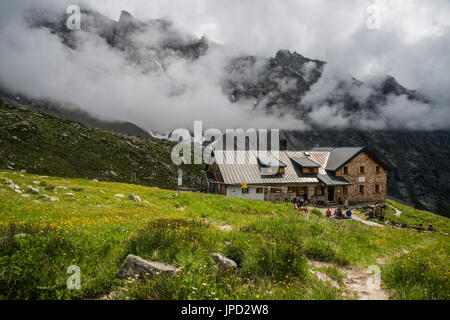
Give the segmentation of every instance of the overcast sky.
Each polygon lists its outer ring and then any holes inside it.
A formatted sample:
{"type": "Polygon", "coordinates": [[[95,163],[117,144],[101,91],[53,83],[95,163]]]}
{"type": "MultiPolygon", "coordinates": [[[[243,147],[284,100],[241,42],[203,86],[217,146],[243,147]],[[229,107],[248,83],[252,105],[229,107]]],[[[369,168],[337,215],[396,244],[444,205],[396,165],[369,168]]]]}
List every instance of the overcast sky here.
{"type": "MultiPolygon", "coordinates": [[[[399,122],[412,129],[421,122],[428,128],[450,128],[450,76],[450,0],[388,0],[383,1],[361,0],[151,0],[93,0],[84,2],[113,19],[118,19],[122,10],[126,10],[141,19],[167,18],[180,29],[198,36],[206,35],[212,41],[223,44],[227,55],[248,54],[271,57],[280,49],[296,51],[307,57],[328,61],[333,70],[351,75],[363,80],[386,74],[393,75],[405,87],[422,92],[433,100],[433,108],[408,106],[406,102],[392,109],[390,116],[400,118],[399,122]]],[[[98,116],[132,121],[148,129],[163,130],[186,126],[188,121],[205,119],[209,125],[232,127],[251,125],[259,127],[307,128],[305,124],[288,118],[276,120],[248,113],[248,106],[234,106],[222,94],[218,82],[223,54],[211,53],[194,66],[183,64],[175,64],[164,79],[145,78],[123,67],[117,53],[107,52],[107,47],[97,43],[88,46],[76,57],[67,54],[55,38],[41,31],[30,32],[22,23],[23,8],[30,4],[44,8],[57,7],[62,10],[74,1],[24,0],[1,0],[0,8],[0,83],[33,96],[48,96],[75,103],[98,116]],[[175,100],[163,96],[169,81],[197,86],[175,100]]],[[[328,112],[323,108],[317,111],[328,112]]]]}

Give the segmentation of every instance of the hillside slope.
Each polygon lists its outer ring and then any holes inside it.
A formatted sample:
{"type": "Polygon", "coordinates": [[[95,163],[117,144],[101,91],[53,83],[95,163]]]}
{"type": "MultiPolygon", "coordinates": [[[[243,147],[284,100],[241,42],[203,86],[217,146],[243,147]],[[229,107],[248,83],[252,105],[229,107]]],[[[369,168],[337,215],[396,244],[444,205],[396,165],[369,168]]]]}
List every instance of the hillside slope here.
{"type": "MultiPolygon", "coordinates": [[[[358,221],[328,220],[317,210],[312,210],[306,214],[295,211],[290,204],[275,204],[196,193],[182,193],[178,197],[176,192],[119,183],[96,183],[88,180],[38,176],[9,171],[0,172],[0,299],[82,299],[86,298],[145,299],[288,299],[336,299],[367,298],[354,284],[366,285],[370,274],[368,267],[378,266],[381,270],[383,296],[395,299],[450,299],[449,219],[429,213],[423,223],[433,221],[439,232],[418,232],[410,228],[401,229],[387,225],[382,228],[368,226],[358,221]],[[172,265],[180,269],[176,277],[155,276],[141,280],[120,280],[114,276],[128,253],[172,265]],[[67,290],[67,267],[77,265],[81,272],[81,290],[67,290]],[[218,269],[211,256],[214,252],[235,260],[238,270],[218,269]],[[39,189],[39,194],[16,193],[5,182],[12,183],[24,192],[29,184],[39,189]],[[131,194],[139,196],[143,202],[137,202],[126,198],[131,194]]],[[[405,211],[404,221],[414,224],[414,209],[399,208],[405,211]]]]}
{"type": "MultiPolygon", "coordinates": [[[[138,184],[166,188],[175,188],[177,183],[178,167],[173,164],[171,160],[172,143],[152,138],[142,137],[135,137],[84,126],[77,123],[63,120],[32,111],[20,105],[13,105],[0,100],[0,167],[26,171],[34,173],[72,177],[78,177],[111,181],[130,182],[135,172],[138,184]]],[[[189,187],[199,187],[200,167],[196,166],[187,166],[182,168],[185,174],[184,186],[189,187]]]]}
{"type": "Polygon", "coordinates": [[[99,119],[73,105],[59,103],[43,99],[31,99],[20,94],[9,92],[1,88],[0,89],[0,99],[7,103],[15,105],[19,104],[26,107],[31,110],[65,120],[73,121],[86,126],[102,129],[132,136],[147,137],[151,137],[151,134],[133,123],[120,121],[107,121],[99,119]]]}

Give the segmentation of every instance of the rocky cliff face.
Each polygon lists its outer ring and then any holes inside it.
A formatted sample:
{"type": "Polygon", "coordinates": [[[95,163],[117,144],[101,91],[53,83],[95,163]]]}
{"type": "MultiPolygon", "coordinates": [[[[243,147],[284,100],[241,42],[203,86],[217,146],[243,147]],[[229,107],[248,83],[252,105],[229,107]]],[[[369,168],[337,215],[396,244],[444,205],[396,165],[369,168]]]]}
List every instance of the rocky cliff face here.
{"type": "Polygon", "coordinates": [[[223,83],[224,92],[228,95],[231,101],[252,100],[255,108],[264,110],[267,114],[278,115],[288,113],[310,125],[314,129],[320,129],[343,126],[363,129],[367,128],[374,129],[399,129],[400,124],[386,112],[391,106],[401,101],[406,103],[427,104],[426,99],[414,91],[406,89],[397,82],[395,78],[388,76],[373,79],[366,83],[349,76],[326,70],[326,62],[307,58],[298,53],[285,50],[280,50],[274,58],[266,59],[247,56],[232,59],[227,69],[229,76],[223,83]],[[320,117],[320,111],[325,109],[332,116],[320,117]]]}
{"type": "MultiPolygon", "coordinates": [[[[158,19],[146,21],[141,21],[133,17],[130,13],[123,11],[118,21],[112,20],[96,11],[84,8],[81,12],[81,31],[94,34],[105,40],[111,47],[125,53],[128,61],[139,66],[143,73],[152,72],[163,72],[167,62],[176,59],[183,59],[194,60],[205,54],[210,46],[206,36],[198,39],[189,34],[177,30],[170,22],[158,19]]],[[[73,32],[66,27],[66,16],[53,12],[43,12],[34,10],[30,12],[26,20],[32,28],[44,28],[53,34],[57,35],[65,45],[74,50],[80,45],[83,40],[77,32],[73,32]]]]}

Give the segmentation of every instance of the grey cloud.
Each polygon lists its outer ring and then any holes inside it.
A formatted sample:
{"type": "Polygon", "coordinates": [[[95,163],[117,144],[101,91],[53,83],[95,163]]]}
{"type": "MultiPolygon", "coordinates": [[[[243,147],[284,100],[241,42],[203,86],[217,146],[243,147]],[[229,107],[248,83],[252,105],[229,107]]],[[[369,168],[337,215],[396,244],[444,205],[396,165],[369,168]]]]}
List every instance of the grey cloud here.
{"type": "MultiPolygon", "coordinates": [[[[334,93],[338,83],[344,79],[356,100],[365,101],[371,94],[370,80],[366,86],[355,87],[351,85],[351,74],[362,80],[368,80],[369,76],[391,74],[407,87],[420,91],[433,103],[433,107],[419,102],[411,103],[404,97],[390,97],[378,116],[356,114],[350,117],[362,127],[385,128],[387,122],[389,126],[413,129],[450,128],[449,58],[450,30],[445,21],[450,15],[448,0],[424,2],[416,0],[392,7],[381,30],[371,31],[366,28],[366,9],[374,1],[292,0],[281,1],[263,0],[230,0],[225,2],[204,0],[127,0],[94,0],[85,2],[102,13],[117,19],[122,9],[128,10],[141,19],[168,18],[188,39],[192,30],[198,37],[204,34],[222,46],[213,47],[207,55],[192,63],[169,55],[157,66],[165,72],[142,73],[142,68],[132,65],[123,52],[111,50],[103,40],[83,33],[79,35],[81,46],[75,53],[62,45],[56,35],[51,35],[45,30],[30,30],[22,19],[24,11],[30,6],[62,12],[73,1],[28,0],[21,1],[5,0],[0,5],[0,56],[0,85],[37,97],[46,97],[73,103],[102,118],[132,121],[148,129],[164,130],[189,126],[195,120],[204,120],[207,127],[249,127],[299,129],[308,129],[309,125],[288,114],[282,117],[269,117],[250,100],[232,104],[223,93],[220,83],[224,77],[224,69],[229,58],[243,54],[252,54],[262,57],[271,57],[280,49],[296,50],[306,56],[328,61],[324,76],[307,95],[305,102],[313,105],[310,117],[317,122],[324,122],[333,128],[353,125],[341,105],[328,105],[326,101],[327,93],[334,93]],[[416,24],[404,17],[405,9],[416,24]]],[[[142,46],[151,46],[159,35],[142,33],[132,40],[142,46]]],[[[292,86],[291,80],[282,80],[278,83],[281,90],[289,90],[292,86]]],[[[257,69],[243,75],[250,78],[256,76],[257,69]]],[[[147,50],[142,60],[150,61],[147,50]]],[[[149,65],[148,70],[154,70],[155,65],[149,65]]],[[[308,64],[307,74],[313,66],[308,64]]]]}

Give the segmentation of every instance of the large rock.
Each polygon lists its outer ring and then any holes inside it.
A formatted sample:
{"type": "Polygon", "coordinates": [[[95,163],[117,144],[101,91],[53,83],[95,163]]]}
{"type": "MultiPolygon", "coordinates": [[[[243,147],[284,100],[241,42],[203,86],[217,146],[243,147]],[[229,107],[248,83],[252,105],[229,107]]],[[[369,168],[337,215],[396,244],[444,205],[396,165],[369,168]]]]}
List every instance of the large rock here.
{"type": "Polygon", "coordinates": [[[236,269],[237,269],[237,265],[236,262],[217,253],[215,253],[212,255],[214,260],[219,266],[227,268],[236,269]]]}
{"type": "Polygon", "coordinates": [[[165,264],[157,262],[149,261],[143,259],[137,256],[129,254],[125,260],[122,264],[119,270],[116,275],[119,278],[124,279],[137,277],[142,277],[145,275],[156,275],[163,274],[172,275],[176,274],[177,270],[175,267],[165,264]]]}
{"type": "Polygon", "coordinates": [[[34,194],[39,194],[39,189],[37,188],[31,187],[33,186],[28,186],[27,193],[34,194]]]}
{"type": "Polygon", "coordinates": [[[128,196],[128,199],[138,202],[142,202],[142,199],[138,196],[134,194],[132,194],[128,196]]]}

